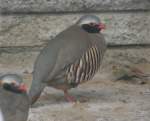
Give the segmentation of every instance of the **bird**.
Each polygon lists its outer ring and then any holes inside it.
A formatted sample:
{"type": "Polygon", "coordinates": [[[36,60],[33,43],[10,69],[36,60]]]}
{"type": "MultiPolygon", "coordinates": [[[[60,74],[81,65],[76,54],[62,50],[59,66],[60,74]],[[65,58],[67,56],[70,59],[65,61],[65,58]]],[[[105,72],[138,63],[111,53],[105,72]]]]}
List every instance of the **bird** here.
{"type": "Polygon", "coordinates": [[[55,38],[50,40],[47,45],[47,46],[42,49],[36,60],[34,64],[33,73],[33,78],[29,94],[31,105],[35,103],[41,94],[41,93],[46,86],[49,86],[63,91],[64,93],[65,98],[70,102],[74,101],[74,97],[70,96],[68,92],[69,89],[77,87],[78,85],[91,79],[95,74],[98,70],[100,66],[107,46],[103,35],[100,30],[106,29],[105,24],[103,24],[98,16],[89,14],[81,17],[77,22],[58,34],[55,38]]]}
{"type": "Polygon", "coordinates": [[[2,121],[27,121],[28,115],[30,104],[29,98],[27,94],[27,90],[26,86],[23,82],[21,77],[19,75],[15,74],[5,74],[0,77],[0,106],[1,112],[0,117],[2,121]]]}

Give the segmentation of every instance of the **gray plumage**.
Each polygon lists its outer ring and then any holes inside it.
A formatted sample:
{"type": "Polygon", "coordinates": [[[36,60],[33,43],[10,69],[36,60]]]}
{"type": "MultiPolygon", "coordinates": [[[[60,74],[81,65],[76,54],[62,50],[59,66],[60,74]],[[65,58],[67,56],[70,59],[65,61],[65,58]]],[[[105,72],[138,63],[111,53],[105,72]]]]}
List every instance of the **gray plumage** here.
{"type": "Polygon", "coordinates": [[[92,78],[99,68],[101,61],[105,51],[106,47],[105,41],[103,35],[100,33],[90,33],[86,31],[82,28],[83,23],[84,25],[84,19],[86,24],[91,21],[93,23],[99,24],[100,22],[99,18],[93,15],[88,15],[83,17],[74,25],[73,25],[56,36],[54,39],[49,42],[47,46],[43,49],[36,60],[34,68],[32,85],[30,91],[31,102],[34,103],[39,96],[44,87],[47,85],[60,89],[65,90],[75,87],[79,84],[83,82],[92,78]]]}
{"type": "MultiPolygon", "coordinates": [[[[28,114],[29,108],[29,103],[30,105],[29,99],[26,93],[18,93],[12,92],[8,90],[5,90],[4,87],[3,88],[1,84],[0,91],[0,107],[3,115],[4,121],[27,121],[28,114]]],[[[7,75],[6,75],[0,78],[0,82],[2,85],[2,81],[4,81],[8,84],[12,83],[10,82],[13,81],[17,81],[17,83],[21,83],[23,81],[19,80],[22,79],[18,76],[13,74],[9,74],[7,75]]]]}
{"type": "Polygon", "coordinates": [[[0,109],[0,121],[4,121],[3,114],[1,110],[1,107],[0,109]]]}

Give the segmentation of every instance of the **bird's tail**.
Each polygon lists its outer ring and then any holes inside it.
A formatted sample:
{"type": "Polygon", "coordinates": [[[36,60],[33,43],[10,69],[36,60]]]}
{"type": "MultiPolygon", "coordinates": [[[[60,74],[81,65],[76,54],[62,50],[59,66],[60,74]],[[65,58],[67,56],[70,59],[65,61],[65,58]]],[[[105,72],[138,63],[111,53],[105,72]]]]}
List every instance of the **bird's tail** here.
{"type": "Polygon", "coordinates": [[[46,85],[44,83],[36,81],[32,81],[32,84],[30,88],[29,93],[30,104],[33,105],[37,100],[40,96],[43,90],[46,85]]]}

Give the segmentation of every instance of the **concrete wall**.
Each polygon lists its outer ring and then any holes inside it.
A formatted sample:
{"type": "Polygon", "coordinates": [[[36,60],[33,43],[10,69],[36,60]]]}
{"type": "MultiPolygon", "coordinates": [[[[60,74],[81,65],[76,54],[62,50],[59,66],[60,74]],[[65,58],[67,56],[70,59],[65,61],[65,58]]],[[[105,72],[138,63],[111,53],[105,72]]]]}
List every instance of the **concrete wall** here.
{"type": "Polygon", "coordinates": [[[143,68],[138,65],[150,64],[150,4],[150,0],[1,0],[0,7],[0,67],[0,71],[1,73],[9,71],[26,72],[32,72],[33,64],[39,52],[45,45],[49,41],[59,33],[63,30],[76,22],[80,16],[89,13],[98,15],[105,24],[106,24],[107,28],[103,33],[104,34],[108,44],[108,50],[105,56],[102,68],[102,72],[103,72],[108,74],[113,67],[116,66],[120,68],[126,68],[126,65],[133,67],[138,67],[143,68]]]}

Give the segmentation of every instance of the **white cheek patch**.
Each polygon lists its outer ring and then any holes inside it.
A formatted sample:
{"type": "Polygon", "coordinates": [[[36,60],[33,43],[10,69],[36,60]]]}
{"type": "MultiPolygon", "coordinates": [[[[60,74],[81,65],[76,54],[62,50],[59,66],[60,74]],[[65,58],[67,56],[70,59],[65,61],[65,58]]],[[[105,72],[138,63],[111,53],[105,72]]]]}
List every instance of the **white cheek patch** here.
{"type": "Polygon", "coordinates": [[[1,109],[0,110],[0,121],[4,121],[3,115],[1,109]]]}
{"type": "Polygon", "coordinates": [[[7,84],[12,84],[12,83],[16,84],[16,83],[15,79],[14,81],[10,80],[4,80],[3,79],[2,84],[6,83],[7,84]]]}

